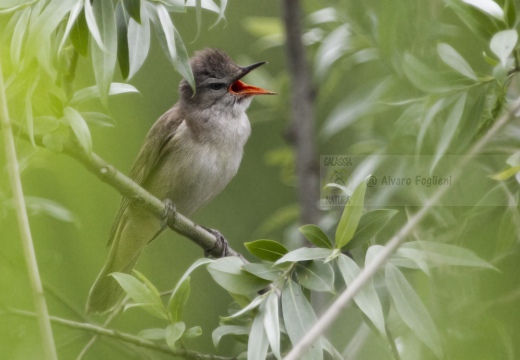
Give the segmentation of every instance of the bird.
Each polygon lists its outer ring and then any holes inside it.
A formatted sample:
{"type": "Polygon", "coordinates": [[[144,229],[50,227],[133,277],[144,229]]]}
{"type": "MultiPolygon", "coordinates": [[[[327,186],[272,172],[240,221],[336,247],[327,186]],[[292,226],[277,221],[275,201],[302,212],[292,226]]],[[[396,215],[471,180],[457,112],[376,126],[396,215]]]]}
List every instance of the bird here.
{"type": "MultiPolygon", "coordinates": [[[[190,62],[195,84],[195,91],[186,80],[182,79],[179,85],[179,100],[155,122],[148,133],[140,151],[131,168],[129,177],[159,199],[171,201],[177,211],[188,216],[205,205],[224,189],[237,172],[242,158],[244,146],[251,133],[251,127],[246,112],[254,95],[272,95],[277,93],[244,83],[241,78],[267,62],[258,62],[248,66],[238,66],[223,50],[208,48],[195,53],[190,62]]],[[[165,228],[164,220],[158,218],[124,196],[110,232],[108,244],[110,248],[107,260],[96,279],[89,293],[86,306],[87,313],[103,314],[112,311],[123,298],[123,290],[110,274],[116,272],[131,273],[141,253],[165,228]]]]}

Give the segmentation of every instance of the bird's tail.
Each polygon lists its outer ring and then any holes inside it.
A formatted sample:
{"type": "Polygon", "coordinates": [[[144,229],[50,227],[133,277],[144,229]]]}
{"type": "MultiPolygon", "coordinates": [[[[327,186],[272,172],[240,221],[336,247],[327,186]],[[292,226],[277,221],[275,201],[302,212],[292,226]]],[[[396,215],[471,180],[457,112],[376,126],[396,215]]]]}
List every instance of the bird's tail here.
{"type": "Polygon", "coordinates": [[[86,309],[87,313],[96,313],[101,314],[106,313],[114,309],[122,299],[123,291],[118,282],[110,274],[115,272],[130,273],[134,267],[140,254],[147,244],[155,238],[161,231],[161,222],[145,211],[134,211],[128,210],[122,217],[119,222],[113,241],[107,261],[97,278],[91,289],[87,300],[86,309]]]}

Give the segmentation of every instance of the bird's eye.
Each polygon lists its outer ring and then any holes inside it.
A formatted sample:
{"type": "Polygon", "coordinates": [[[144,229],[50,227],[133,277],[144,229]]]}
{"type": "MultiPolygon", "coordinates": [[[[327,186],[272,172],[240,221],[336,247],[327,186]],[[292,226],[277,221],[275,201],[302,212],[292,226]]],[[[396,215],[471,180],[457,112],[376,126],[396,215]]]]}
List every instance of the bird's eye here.
{"type": "Polygon", "coordinates": [[[224,88],[225,86],[225,84],[221,83],[213,83],[208,86],[213,90],[220,90],[224,88]]]}

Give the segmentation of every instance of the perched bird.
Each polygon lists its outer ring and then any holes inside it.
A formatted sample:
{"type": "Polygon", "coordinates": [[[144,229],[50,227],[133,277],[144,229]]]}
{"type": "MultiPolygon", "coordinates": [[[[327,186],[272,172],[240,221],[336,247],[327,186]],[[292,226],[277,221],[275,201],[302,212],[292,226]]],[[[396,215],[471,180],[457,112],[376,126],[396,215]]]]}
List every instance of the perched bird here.
{"type": "MultiPolygon", "coordinates": [[[[171,200],[179,212],[188,216],[201,207],[222,191],[237,172],[243,153],[243,148],[250,134],[250,125],[246,112],[252,100],[252,96],[274,94],[270,91],[243,83],[240,79],[266,62],[260,62],[244,67],[237,65],[222,50],[206,49],[195,54],[190,60],[196,86],[195,94],[185,79],[179,85],[180,100],[157,120],[149,132],[130,172],[131,178],[158,198],[171,200]]],[[[104,313],[113,309],[122,297],[122,289],[110,274],[114,272],[130,273],[143,249],[164,230],[164,222],[124,197],[111,230],[109,241],[110,250],[107,261],[91,289],[87,302],[87,312],[104,313]]]]}

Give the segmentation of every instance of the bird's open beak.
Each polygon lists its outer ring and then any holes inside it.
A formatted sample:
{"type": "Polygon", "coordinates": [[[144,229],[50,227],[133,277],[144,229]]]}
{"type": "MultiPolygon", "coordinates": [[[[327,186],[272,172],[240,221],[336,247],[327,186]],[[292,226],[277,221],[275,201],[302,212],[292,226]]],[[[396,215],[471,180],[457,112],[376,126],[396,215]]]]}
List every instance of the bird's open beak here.
{"type": "Polygon", "coordinates": [[[236,80],[232,83],[228,89],[230,93],[238,95],[274,95],[277,93],[250,85],[243,82],[240,79],[256,68],[267,63],[268,62],[260,62],[242,68],[240,73],[236,80]]]}

